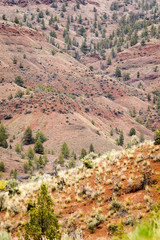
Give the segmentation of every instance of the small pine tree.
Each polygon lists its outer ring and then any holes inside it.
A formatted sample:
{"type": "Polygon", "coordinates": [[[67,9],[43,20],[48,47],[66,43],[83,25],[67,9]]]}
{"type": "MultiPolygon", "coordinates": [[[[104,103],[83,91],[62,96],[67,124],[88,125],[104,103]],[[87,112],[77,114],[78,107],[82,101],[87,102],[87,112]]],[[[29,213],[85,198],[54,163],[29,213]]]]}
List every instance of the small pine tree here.
{"type": "Polygon", "coordinates": [[[19,24],[19,20],[18,17],[15,17],[14,22],[17,24],[19,24]]]}
{"type": "Polygon", "coordinates": [[[151,96],[148,92],[147,97],[148,101],[151,101],[151,96]]]}
{"type": "Polygon", "coordinates": [[[37,141],[38,139],[39,137],[42,143],[46,141],[46,138],[42,130],[41,130],[37,132],[36,135],[35,140],[37,141]]]}
{"type": "Polygon", "coordinates": [[[64,165],[64,158],[61,152],[58,157],[58,162],[60,165],[64,165]]]}
{"type": "Polygon", "coordinates": [[[57,24],[55,26],[55,30],[58,30],[59,28],[57,24]]]}
{"type": "Polygon", "coordinates": [[[17,177],[18,172],[16,168],[13,172],[13,178],[16,179],[17,177]]]}
{"type": "Polygon", "coordinates": [[[113,59],[114,57],[115,59],[116,55],[113,47],[111,53],[113,59]]]}
{"type": "Polygon", "coordinates": [[[27,18],[26,14],[24,14],[23,18],[23,22],[26,22],[27,18]]]}
{"type": "Polygon", "coordinates": [[[83,147],[81,151],[80,159],[83,159],[87,154],[87,152],[83,147]]]}
{"type": "Polygon", "coordinates": [[[30,148],[29,146],[27,153],[27,157],[30,159],[34,159],[34,154],[35,156],[34,151],[31,146],[30,148]]]}
{"type": "Polygon", "coordinates": [[[46,28],[44,19],[42,19],[42,29],[45,30],[46,28]]]}
{"type": "Polygon", "coordinates": [[[23,167],[24,173],[27,173],[29,169],[29,163],[27,162],[25,163],[24,163],[23,167]]]}
{"type": "Polygon", "coordinates": [[[23,86],[24,82],[21,76],[16,76],[15,79],[15,83],[20,86],[23,86]]]}
{"type": "Polygon", "coordinates": [[[1,161],[0,164],[0,172],[5,172],[5,166],[3,161],[1,161]]]}
{"type": "Polygon", "coordinates": [[[14,56],[13,60],[13,64],[17,64],[17,60],[14,56]]]}
{"type": "Polygon", "coordinates": [[[4,15],[3,13],[2,18],[3,20],[7,20],[5,13],[4,15]]]}
{"type": "Polygon", "coordinates": [[[111,129],[110,132],[110,136],[113,136],[113,129],[111,129]]]}
{"type": "Polygon", "coordinates": [[[77,158],[76,154],[73,150],[72,155],[75,161],[77,158]]]}
{"type": "Polygon", "coordinates": [[[44,165],[48,164],[46,163],[49,162],[49,160],[46,154],[43,156],[44,165]]]}
{"type": "Polygon", "coordinates": [[[86,42],[87,41],[83,41],[81,47],[81,51],[86,55],[88,51],[88,48],[86,42]]]}
{"type": "Polygon", "coordinates": [[[143,40],[142,38],[141,42],[141,46],[145,46],[146,43],[144,38],[143,40]]]}
{"type": "Polygon", "coordinates": [[[32,129],[28,126],[24,133],[23,138],[23,144],[26,145],[32,144],[34,141],[34,139],[32,135],[32,129]]]}
{"type": "Polygon", "coordinates": [[[43,160],[41,154],[38,160],[38,166],[42,168],[42,166],[43,168],[45,164],[43,160]]]}
{"type": "Polygon", "coordinates": [[[121,77],[121,72],[118,66],[117,68],[116,66],[115,75],[117,78],[121,77]]]}
{"type": "Polygon", "coordinates": [[[112,64],[111,59],[110,55],[109,57],[108,55],[107,64],[107,65],[111,65],[112,64]]]}
{"type": "Polygon", "coordinates": [[[94,152],[94,149],[93,144],[90,144],[89,153],[92,152],[94,152]]]}
{"type": "Polygon", "coordinates": [[[51,37],[57,38],[57,35],[55,31],[51,31],[50,34],[51,37]]]}
{"type": "Polygon", "coordinates": [[[1,122],[0,127],[0,147],[7,148],[8,146],[7,139],[7,135],[6,130],[3,124],[1,122]]]}
{"type": "Polygon", "coordinates": [[[129,132],[129,136],[137,135],[136,134],[136,130],[133,128],[131,128],[129,132]]]}
{"type": "Polygon", "coordinates": [[[17,153],[21,153],[21,148],[18,142],[15,147],[16,154],[17,153]]]}
{"type": "Polygon", "coordinates": [[[43,154],[44,152],[44,148],[42,143],[40,139],[39,137],[35,143],[34,150],[36,153],[43,154]]]}
{"type": "Polygon", "coordinates": [[[120,136],[118,141],[118,145],[123,146],[124,142],[124,138],[123,131],[121,131],[120,136]]]}
{"type": "Polygon", "coordinates": [[[65,12],[66,12],[66,8],[64,4],[62,6],[62,11],[65,12]]]}
{"type": "Polygon", "coordinates": [[[69,151],[70,153],[68,146],[66,142],[64,142],[61,148],[61,152],[64,157],[64,158],[68,158],[69,156],[69,151]]]}
{"type": "Polygon", "coordinates": [[[61,234],[60,234],[58,221],[54,213],[52,197],[48,194],[48,190],[46,185],[42,183],[40,190],[41,190],[37,197],[37,202],[32,205],[35,206],[30,209],[30,220],[25,225],[25,232],[24,236],[25,240],[32,240],[30,239],[39,240],[44,238],[46,239],[55,240],[53,239],[60,240],[61,238],[61,234]]]}

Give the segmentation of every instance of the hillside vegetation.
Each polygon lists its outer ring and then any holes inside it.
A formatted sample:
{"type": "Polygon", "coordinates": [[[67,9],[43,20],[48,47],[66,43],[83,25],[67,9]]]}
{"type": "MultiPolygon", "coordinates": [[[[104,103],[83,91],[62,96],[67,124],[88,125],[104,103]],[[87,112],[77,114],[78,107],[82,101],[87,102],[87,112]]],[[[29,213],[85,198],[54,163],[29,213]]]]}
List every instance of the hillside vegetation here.
{"type": "Polygon", "coordinates": [[[94,0],[50,0],[0,0],[0,217],[1,221],[0,230],[0,240],[46,240],[50,239],[77,240],[121,239],[126,240],[160,240],[159,196],[160,190],[160,120],[160,4],[159,0],[94,0]]]}
{"type": "MultiPolygon", "coordinates": [[[[0,196],[1,202],[1,210],[0,214],[2,221],[2,227],[11,233],[12,239],[16,238],[17,233],[21,234],[24,225],[29,219],[29,209],[34,208],[34,201],[36,201],[37,193],[42,183],[46,185],[53,200],[55,212],[60,225],[60,230],[62,234],[62,239],[68,239],[67,236],[74,239],[74,235],[78,239],[107,239],[113,235],[120,235],[128,231],[133,231],[134,227],[138,223],[142,221],[154,210],[159,200],[159,178],[160,170],[159,166],[160,156],[160,150],[159,145],[154,145],[153,142],[148,142],[127,150],[119,151],[114,151],[108,152],[100,157],[98,157],[93,152],[82,159],[83,166],[72,170],[60,171],[57,176],[52,176],[40,173],[33,176],[24,183],[20,183],[16,180],[12,179],[0,182],[1,192],[0,196]]],[[[150,234],[150,239],[159,239],[151,236],[160,236],[157,229],[154,233],[155,224],[159,224],[159,218],[157,215],[156,220],[153,217],[153,229],[148,230],[148,224],[138,226],[135,233],[129,235],[129,239],[136,239],[137,234],[150,234]]]]}
{"type": "Polygon", "coordinates": [[[159,126],[159,64],[159,55],[160,49],[159,38],[160,34],[159,23],[160,16],[159,11],[159,2],[150,0],[144,1],[102,1],[98,2],[86,1],[68,1],[64,2],[54,1],[43,1],[38,3],[34,1],[1,1],[0,16],[0,42],[1,46],[0,61],[1,66],[0,95],[0,118],[9,129],[9,132],[13,135],[23,134],[27,124],[36,132],[39,128],[43,130],[50,140],[46,144],[58,154],[62,143],[66,141],[78,155],[83,147],[89,148],[90,144],[97,145],[96,152],[103,152],[113,148],[120,149],[118,139],[123,130],[125,145],[129,140],[128,133],[133,126],[136,130],[138,137],[143,134],[146,139],[153,139],[153,133],[159,126]]]}

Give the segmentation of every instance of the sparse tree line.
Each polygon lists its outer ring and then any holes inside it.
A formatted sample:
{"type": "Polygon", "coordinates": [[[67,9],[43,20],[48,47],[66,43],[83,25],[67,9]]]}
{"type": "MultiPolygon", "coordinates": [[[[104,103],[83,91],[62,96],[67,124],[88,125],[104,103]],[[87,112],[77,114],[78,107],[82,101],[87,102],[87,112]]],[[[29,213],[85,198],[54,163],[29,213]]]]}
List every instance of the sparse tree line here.
{"type": "MultiPolygon", "coordinates": [[[[136,131],[135,128],[131,128],[128,134],[129,137],[131,137],[130,141],[129,141],[125,147],[129,148],[133,145],[137,145],[140,141],[140,143],[144,142],[145,139],[144,136],[143,132],[140,132],[139,139],[138,138],[136,135],[136,131]]],[[[120,146],[124,146],[124,134],[122,130],[117,128],[116,126],[115,129],[111,128],[110,132],[110,136],[113,137],[115,133],[116,134],[120,136],[116,139],[116,144],[120,146]]]]}
{"type": "MultiPolygon", "coordinates": [[[[35,169],[40,170],[40,173],[43,173],[42,169],[43,170],[48,161],[47,153],[53,155],[55,150],[48,150],[48,152],[45,151],[43,144],[47,139],[42,130],[39,130],[36,134],[34,138],[33,136],[32,129],[28,126],[24,132],[22,139],[22,143],[20,144],[17,142],[14,148],[17,154],[21,154],[21,158],[25,160],[26,156],[28,160],[24,164],[23,168],[25,173],[29,173],[32,174],[35,169]],[[23,152],[23,145],[32,145],[34,144],[34,147],[29,146],[26,153],[23,152]]],[[[77,155],[74,151],[70,152],[69,148],[66,142],[64,142],[61,147],[61,151],[58,157],[54,162],[54,164],[59,164],[60,166],[64,166],[68,168],[74,168],[76,165],[77,155]]],[[[131,138],[131,140],[126,147],[130,147],[134,145],[144,141],[144,136],[141,132],[138,140],[135,129],[131,128],[128,134],[131,138]]],[[[6,129],[2,123],[0,125],[0,147],[8,148],[8,144],[7,140],[8,136],[6,129]]],[[[84,148],[82,148],[80,153],[79,160],[83,159],[90,153],[94,153],[95,149],[91,143],[88,151],[84,148]]],[[[122,146],[124,145],[124,135],[122,130],[115,128],[115,133],[119,135],[119,138],[116,139],[116,144],[122,146]]],[[[154,138],[156,144],[160,144],[160,135],[158,129],[154,138]]],[[[18,173],[16,168],[10,171],[10,177],[16,178],[18,173]]],[[[0,161],[0,172],[5,172],[6,169],[4,161],[0,161]]],[[[113,136],[114,134],[114,129],[110,129],[110,135],[113,136]]],[[[15,136],[13,136],[13,139],[10,139],[11,144],[14,138],[15,140],[15,136]]],[[[12,147],[10,143],[9,148],[11,149],[12,147]]]]}
{"type": "MultiPolygon", "coordinates": [[[[28,173],[33,174],[34,170],[39,170],[39,174],[43,174],[43,170],[45,166],[49,160],[48,159],[47,154],[51,154],[54,155],[54,151],[53,149],[49,150],[45,149],[43,145],[43,144],[47,139],[42,130],[40,130],[36,133],[35,137],[33,137],[33,133],[31,127],[28,126],[24,132],[21,141],[21,143],[17,142],[14,148],[15,152],[20,155],[22,159],[28,159],[24,164],[23,168],[24,172],[24,173],[28,173]],[[33,147],[29,146],[27,152],[24,152],[24,145],[35,145],[33,147]]],[[[64,166],[68,168],[74,168],[76,165],[77,156],[75,152],[70,153],[69,147],[68,146],[66,142],[64,142],[61,147],[60,153],[58,157],[54,162],[54,164],[59,164],[60,166],[64,166]]],[[[0,127],[0,147],[7,148],[8,148],[8,143],[7,141],[8,135],[6,130],[3,124],[1,122],[0,127]]],[[[94,152],[94,148],[92,144],[91,143],[89,149],[88,153],[86,149],[82,148],[81,153],[79,157],[80,160],[84,158],[87,154],[91,152],[94,152]]],[[[10,177],[12,177],[16,179],[18,173],[17,169],[15,169],[10,171],[10,177]]],[[[5,172],[6,168],[3,160],[0,163],[0,172],[5,172]]],[[[15,135],[10,139],[10,143],[11,143],[16,139],[15,135]]],[[[10,144],[9,148],[12,149],[12,145],[10,144]]]]}

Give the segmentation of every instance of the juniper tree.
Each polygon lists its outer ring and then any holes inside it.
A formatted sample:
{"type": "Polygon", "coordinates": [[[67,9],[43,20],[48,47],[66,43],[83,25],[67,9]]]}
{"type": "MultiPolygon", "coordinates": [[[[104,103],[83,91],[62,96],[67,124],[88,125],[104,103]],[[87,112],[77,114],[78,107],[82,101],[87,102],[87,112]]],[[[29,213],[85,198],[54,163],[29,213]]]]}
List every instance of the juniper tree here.
{"type": "Polygon", "coordinates": [[[26,145],[32,144],[34,141],[34,139],[32,135],[32,129],[28,126],[25,131],[23,137],[23,144],[26,145]]]}
{"type": "Polygon", "coordinates": [[[121,131],[120,134],[119,139],[116,139],[117,146],[118,145],[123,146],[124,142],[124,138],[123,131],[121,131]]]}
{"type": "Polygon", "coordinates": [[[87,154],[87,152],[83,147],[81,151],[80,159],[84,158],[87,154]]]}
{"type": "Polygon", "coordinates": [[[21,152],[21,148],[18,142],[15,147],[15,149],[16,153],[20,153],[21,152]]]}
{"type": "Polygon", "coordinates": [[[7,148],[8,146],[7,139],[7,135],[6,130],[3,124],[1,122],[0,127],[0,147],[7,148]]]}
{"type": "Polygon", "coordinates": [[[94,149],[93,144],[90,144],[89,153],[92,152],[94,152],[94,149]]]}
{"type": "Polygon", "coordinates": [[[117,78],[121,77],[121,72],[119,67],[116,67],[115,74],[115,75],[117,78]]]}
{"type": "Polygon", "coordinates": [[[42,168],[42,166],[43,168],[45,164],[43,160],[41,154],[38,160],[38,166],[42,168]]]}
{"type": "Polygon", "coordinates": [[[66,142],[64,142],[61,148],[61,152],[64,157],[64,158],[68,158],[69,156],[69,150],[68,146],[66,142]]]}
{"type": "Polygon", "coordinates": [[[34,159],[35,154],[34,153],[34,149],[33,151],[32,147],[29,146],[27,153],[27,157],[30,159],[34,159]]]}
{"type": "Polygon", "coordinates": [[[58,157],[58,162],[60,165],[64,165],[64,158],[61,152],[58,157]]]}
{"type": "Polygon", "coordinates": [[[17,169],[14,169],[13,171],[13,168],[10,172],[10,177],[13,177],[15,180],[17,177],[18,172],[17,169]]]}
{"type": "Polygon", "coordinates": [[[136,130],[133,128],[131,128],[129,132],[129,136],[137,135],[136,134],[136,130]]]}
{"type": "Polygon", "coordinates": [[[25,225],[25,231],[24,236],[25,240],[43,240],[41,239],[59,240],[61,239],[61,235],[59,229],[59,225],[57,217],[55,215],[53,207],[53,202],[51,197],[48,193],[47,185],[43,184],[42,184],[40,188],[40,193],[38,194],[36,203],[32,204],[32,206],[29,211],[30,218],[28,222],[25,225]]]}
{"type": "Polygon", "coordinates": [[[42,19],[42,29],[45,30],[46,28],[44,19],[42,19]]]}
{"type": "Polygon", "coordinates": [[[119,139],[119,145],[122,146],[123,146],[124,142],[124,138],[123,131],[121,131],[119,139]]]}
{"type": "Polygon", "coordinates": [[[23,86],[24,82],[21,76],[16,76],[15,79],[15,83],[20,86],[23,86]]]}
{"type": "Polygon", "coordinates": [[[37,141],[38,139],[39,137],[42,143],[46,140],[46,138],[42,130],[41,130],[37,132],[36,135],[35,140],[37,141]]]}
{"type": "Polygon", "coordinates": [[[3,161],[1,161],[0,164],[0,172],[5,172],[5,165],[3,161]]]}
{"type": "Polygon", "coordinates": [[[44,152],[44,148],[40,138],[40,136],[35,143],[34,150],[36,153],[43,154],[44,152]]]}
{"type": "Polygon", "coordinates": [[[87,46],[86,41],[85,39],[82,43],[81,47],[81,51],[86,55],[88,51],[88,47],[87,46]]]}
{"type": "Polygon", "coordinates": [[[108,56],[107,63],[107,65],[111,65],[112,64],[110,56],[108,56]]]}

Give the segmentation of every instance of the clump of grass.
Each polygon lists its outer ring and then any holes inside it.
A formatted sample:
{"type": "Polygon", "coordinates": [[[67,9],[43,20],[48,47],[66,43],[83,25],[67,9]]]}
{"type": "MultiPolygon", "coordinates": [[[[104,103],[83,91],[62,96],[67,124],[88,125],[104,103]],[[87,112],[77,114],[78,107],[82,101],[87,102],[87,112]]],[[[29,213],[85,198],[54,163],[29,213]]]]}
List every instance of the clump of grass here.
{"type": "Polygon", "coordinates": [[[114,200],[113,200],[109,206],[109,207],[112,211],[113,209],[115,213],[116,212],[119,211],[123,209],[123,206],[121,202],[114,200]]]}

